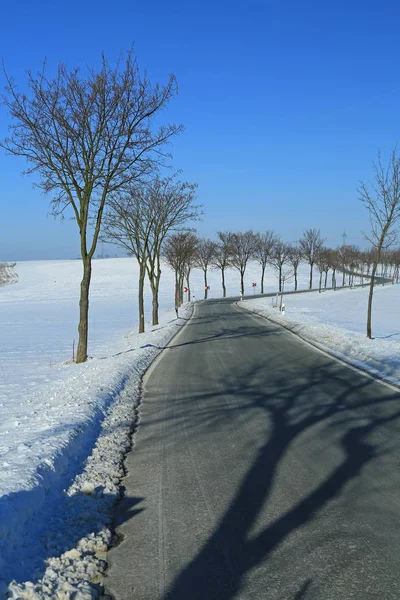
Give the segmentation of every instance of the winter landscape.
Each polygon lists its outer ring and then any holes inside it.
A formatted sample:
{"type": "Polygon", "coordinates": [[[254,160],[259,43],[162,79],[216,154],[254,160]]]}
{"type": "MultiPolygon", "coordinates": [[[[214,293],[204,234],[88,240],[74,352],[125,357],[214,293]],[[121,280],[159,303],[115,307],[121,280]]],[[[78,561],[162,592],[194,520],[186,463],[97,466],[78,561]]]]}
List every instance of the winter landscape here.
{"type": "MultiPolygon", "coordinates": [[[[2,418],[0,429],[0,452],[2,463],[0,478],[0,505],[2,594],[17,598],[68,598],[72,590],[79,591],[78,599],[96,597],[96,582],[101,584],[106,547],[111,541],[110,524],[113,505],[119,494],[118,483],[123,472],[122,459],[129,445],[129,432],[140,400],[140,378],[153,359],[191,315],[193,302],[181,306],[181,318],[176,319],[173,308],[174,274],[168,267],[164,268],[160,297],[161,317],[159,326],[147,325],[145,334],[137,335],[137,264],[133,258],[95,260],[91,298],[91,313],[89,341],[90,361],[80,365],[72,363],[72,345],[75,338],[80,270],[80,261],[43,261],[19,263],[13,268],[19,279],[0,289],[1,378],[0,391],[2,418]]],[[[394,326],[400,293],[398,285],[379,286],[375,293],[374,317],[375,340],[365,341],[365,317],[368,288],[341,289],[284,296],[285,314],[272,307],[275,297],[251,299],[252,283],[260,280],[260,270],[258,264],[250,263],[245,281],[245,298],[239,305],[281,323],[317,346],[395,383],[400,383],[400,333],[394,326]]],[[[222,296],[220,273],[209,271],[209,298],[222,296]]],[[[227,294],[238,297],[239,280],[237,272],[229,268],[226,276],[227,294]]],[[[199,299],[204,293],[203,276],[200,270],[193,270],[192,291],[199,299]]],[[[276,293],[277,279],[274,270],[266,269],[265,293],[276,293]]],[[[307,289],[309,273],[308,265],[302,264],[299,270],[299,289],[307,289]]],[[[151,312],[150,289],[145,294],[147,323],[151,312]]]]}
{"type": "Polygon", "coordinates": [[[398,142],[398,3],[325,3],[266,0],[191,3],[120,3],[114,11],[102,0],[62,4],[42,1],[5,4],[1,12],[0,147],[0,600],[399,600],[400,441],[400,152],[398,142]]]}

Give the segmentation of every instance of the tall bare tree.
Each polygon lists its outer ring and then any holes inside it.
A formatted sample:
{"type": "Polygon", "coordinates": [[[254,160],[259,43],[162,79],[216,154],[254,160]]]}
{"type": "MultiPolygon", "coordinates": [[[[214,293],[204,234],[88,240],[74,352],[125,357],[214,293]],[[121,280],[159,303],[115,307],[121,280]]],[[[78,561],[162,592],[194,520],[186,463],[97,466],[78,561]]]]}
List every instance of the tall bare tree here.
{"type": "Polygon", "coordinates": [[[348,270],[349,259],[350,255],[350,249],[349,245],[341,245],[336,249],[338,260],[338,266],[342,273],[342,287],[345,287],[345,282],[346,270],[348,270]]]}
{"type": "Polygon", "coordinates": [[[292,266],[293,270],[293,276],[295,285],[294,290],[297,291],[298,285],[298,268],[300,263],[303,258],[303,253],[297,242],[293,244],[289,245],[288,263],[292,266]]]}
{"type": "Polygon", "coordinates": [[[265,293],[264,292],[264,282],[265,270],[270,258],[273,251],[274,246],[276,239],[275,235],[272,231],[268,230],[263,233],[256,234],[257,243],[254,258],[261,266],[261,294],[265,293]]]}
{"type": "Polygon", "coordinates": [[[146,270],[152,292],[152,307],[153,325],[158,324],[158,293],[161,274],[160,256],[162,243],[168,234],[185,225],[187,221],[193,221],[199,217],[200,207],[194,204],[196,185],[178,181],[176,175],[164,179],[156,178],[146,182],[131,184],[119,190],[112,195],[103,219],[102,230],[102,239],[116,244],[123,248],[130,254],[135,256],[139,265],[138,306],[139,310],[139,333],[144,332],[144,285],[146,270]]]}
{"type": "Polygon", "coordinates": [[[328,249],[326,247],[322,246],[319,250],[317,254],[315,259],[315,263],[317,266],[320,274],[319,281],[319,294],[322,290],[322,284],[323,276],[325,273],[325,289],[327,285],[327,279],[329,268],[330,268],[329,253],[328,249]]]}
{"type": "Polygon", "coordinates": [[[238,270],[240,274],[240,285],[241,295],[244,295],[244,277],[248,261],[254,258],[257,246],[257,238],[253,231],[250,230],[243,233],[235,233],[231,234],[231,265],[238,270]]]}
{"type": "Polygon", "coordinates": [[[148,208],[144,191],[142,186],[131,183],[127,189],[114,193],[109,201],[106,213],[103,219],[101,236],[103,240],[117,245],[125,250],[129,255],[133,255],[137,260],[139,267],[138,294],[138,311],[139,320],[138,331],[142,334],[145,330],[144,305],[144,286],[148,256],[148,242],[152,225],[152,221],[148,217],[148,208]]]}
{"type": "MultiPolygon", "coordinates": [[[[162,179],[157,178],[146,187],[147,203],[149,210],[146,218],[151,224],[147,245],[147,258],[146,267],[152,293],[152,325],[158,324],[159,292],[161,273],[161,250],[166,236],[181,229],[191,222],[200,219],[202,212],[201,206],[195,204],[196,192],[197,185],[180,181],[176,178],[178,173],[171,177],[162,179]]],[[[189,281],[190,268],[186,275],[189,281]]]]}
{"type": "Polygon", "coordinates": [[[299,241],[300,248],[305,258],[310,266],[310,274],[309,289],[312,289],[313,273],[313,268],[319,251],[323,245],[324,240],[321,236],[319,229],[307,229],[303,234],[302,238],[299,241]]]}
{"type": "MultiPolygon", "coordinates": [[[[336,271],[338,267],[338,255],[336,250],[329,248],[327,251],[327,260],[329,268],[330,269],[332,270],[332,287],[335,291],[336,289],[336,271]]],[[[327,280],[325,280],[325,287],[327,287],[327,280]]]]}
{"type": "Polygon", "coordinates": [[[232,234],[229,232],[217,232],[218,241],[216,247],[212,264],[215,269],[219,269],[221,273],[223,295],[224,299],[226,296],[225,273],[226,269],[231,266],[230,258],[231,254],[231,238],[232,234]]]}
{"type": "Polygon", "coordinates": [[[284,266],[290,264],[290,257],[291,247],[280,239],[277,239],[274,245],[274,248],[270,260],[271,265],[274,267],[278,274],[279,288],[279,292],[282,293],[282,285],[284,281],[283,275],[287,273],[286,281],[289,281],[292,276],[289,269],[284,270],[284,266]]]}
{"type": "Polygon", "coordinates": [[[183,302],[183,283],[188,264],[194,262],[197,252],[198,238],[194,232],[183,232],[174,234],[166,239],[162,249],[162,255],[166,262],[175,271],[175,306],[179,307],[183,302]]]}
{"type": "Polygon", "coordinates": [[[367,314],[367,338],[372,339],[372,305],[376,271],[383,251],[392,246],[398,240],[398,224],[400,217],[400,160],[396,148],[392,150],[387,167],[383,166],[380,155],[374,165],[375,179],[371,188],[362,182],[358,188],[359,198],[369,212],[371,231],[364,234],[374,248],[374,259],[372,267],[367,314]]]}
{"type": "Polygon", "coordinates": [[[60,64],[55,78],[47,77],[45,63],[39,75],[28,71],[28,93],[20,93],[12,77],[6,73],[7,83],[4,100],[12,118],[9,137],[0,143],[11,154],[23,157],[28,161],[27,174],[37,174],[39,178],[38,186],[43,192],[52,196],[53,214],[63,216],[67,208],[71,208],[80,232],[80,251],[83,264],[83,273],[80,289],[79,337],[76,360],[83,363],[87,358],[89,293],[93,258],[99,237],[103,213],[111,193],[148,173],[167,156],[163,151],[164,144],[182,130],[181,126],[171,125],[154,127],[155,118],[177,93],[175,79],[172,75],[166,85],[152,85],[145,74],[141,74],[132,50],[121,56],[115,67],[111,66],[103,55],[100,70],[91,69],[84,77],[78,68],[69,72],[64,64],[60,64]]]}
{"type": "Polygon", "coordinates": [[[207,299],[208,295],[208,281],[207,276],[209,267],[212,263],[215,257],[217,243],[212,240],[208,239],[200,239],[198,243],[196,259],[195,264],[203,271],[204,279],[204,299],[207,299]]]}

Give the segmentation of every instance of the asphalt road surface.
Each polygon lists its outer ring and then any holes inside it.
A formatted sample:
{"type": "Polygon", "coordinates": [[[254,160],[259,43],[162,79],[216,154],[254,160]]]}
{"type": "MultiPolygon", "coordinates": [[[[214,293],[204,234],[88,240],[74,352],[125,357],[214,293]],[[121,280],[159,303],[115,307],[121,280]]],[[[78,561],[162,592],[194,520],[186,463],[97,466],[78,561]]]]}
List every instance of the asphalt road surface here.
{"type": "Polygon", "coordinates": [[[110,552],[106,591],[117,600],[400,600],[400,396],[396,391],[346,367],[306,345],[284,329],[237,307],[233,301],[208,301],[197,304],[192,318],[158,359],[146,377],[139,429],[136,433],[134,450],[127,457],[126,493],[114,518],[121,542],[110,552]]]}

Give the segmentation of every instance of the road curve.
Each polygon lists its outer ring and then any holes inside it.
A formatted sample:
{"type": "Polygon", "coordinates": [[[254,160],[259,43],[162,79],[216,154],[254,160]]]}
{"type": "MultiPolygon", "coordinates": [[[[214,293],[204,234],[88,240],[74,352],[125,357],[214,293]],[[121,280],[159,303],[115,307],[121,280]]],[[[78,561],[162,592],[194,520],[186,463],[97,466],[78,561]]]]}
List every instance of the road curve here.
{"type": "Polygon", "coordinates": [[[400,596],[400,398],[397,392],[350,369],[306,345],[278,326],[238,308],[234,302],[210,300],[196,304],[193,317],[159,358],[146,377],[139,427],[134,437],[134,449],[126,459],[125,495],[116,512],[115,523],[121,542],[109,552],[106,592],[117,600],[398,600],[400,596]]]}

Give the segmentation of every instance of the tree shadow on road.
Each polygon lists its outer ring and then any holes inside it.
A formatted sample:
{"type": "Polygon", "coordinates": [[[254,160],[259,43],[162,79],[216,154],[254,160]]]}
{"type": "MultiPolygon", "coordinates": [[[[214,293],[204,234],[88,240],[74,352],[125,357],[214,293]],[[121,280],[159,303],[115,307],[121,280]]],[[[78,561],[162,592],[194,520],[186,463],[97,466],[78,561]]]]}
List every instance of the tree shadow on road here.
{"type": "MultiPolygon", "coordinates": [[[[250,467],[242,479],[228,509],[220,517],[213,532],[196,555],[178,574],[164,596],[165,600],[201,600],[230,600],[236,597],[245,584],[246,575],[259,565],[267,562],[277,548],[295,532],[312,522],[332,501],[340,496],[351,482],[357,479],[369,463],[381,459],[387,454],[398,453],[400,421],[399,395],[389,390],[377,395],[377,383],[350,371],[343,377],[344,369],[332,361],[316,354],[315,362],[308,366],[302,377],[291,377],[290,366],[287,372],[275,371],[271,364],[264,391],[254,384],[265,367],[262,362],[249,368],[245,366],[224,382],[220,390],[215,388],[204,394],[183,399],[174,405],[173,426],[187,428],[189,440],[226,428],[246,427],[251,420],[258,419],[264,438],[250,467]],[[268,503],[273,493],[278,470],[289,449],[316,427],[323,427],[327,436],[332,436],[332,443],[341,459],[320,481],[292,506],[273,519],[255,536],[252,530],[261,512],[268,510],[268,503]],[[391,427],[396,429],[396,437],[389,436],[390,446],[375,436],[378,430],[391,427]]],[[[293,597],[305,599],[312,586],[311,580],[307,580],[293,597]]],[[[276,598],[266,590],[265,598],[276,598]]],[[[249,449],[256,441],[249,439],[249,449]]]]}

